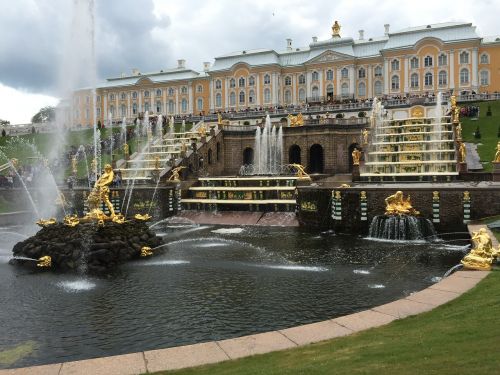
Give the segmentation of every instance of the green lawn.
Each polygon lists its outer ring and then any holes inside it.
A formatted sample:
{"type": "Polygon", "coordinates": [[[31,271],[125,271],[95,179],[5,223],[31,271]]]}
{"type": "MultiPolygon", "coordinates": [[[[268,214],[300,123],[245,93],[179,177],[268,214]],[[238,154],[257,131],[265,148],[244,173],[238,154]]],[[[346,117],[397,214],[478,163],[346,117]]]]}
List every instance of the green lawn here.
{"type": "Polygon", "coordinates": [[[394,322],[388,325],[345,337],[310,345],[299,348],[189,369],[170,372],[162,372],[157,374],[200,375],[207,374],[248,375],[289,374],[326,375],[357,374],[412,375],[416,374],[443,375],[475,374],[479,375],[500,373],[500,358],[498,346],[500,342],[500,304],[497,299],[500,292],[500,270],[495,270],[477,286],[459,298],[432,311],[394,322]]]}
{"type": "Polygon", "coordinates": [[[486,171],[491,171],[492,167],[491,162],[494,158],[497,143],[500,139],[498,137],[498,133],[500,125],[500,101],[487,101],[489,102],[472,103],[468,104],[460,103],[460,106],[473,105],[479,105],[480,109],[480,115],[478,120],[472,120],[471,118],[463,117],[461,118],[462,128],[462,135],[465,142],[480,143],[478,147],[478,151],[481,161],[487,164],[483,164],[486,171]],[[474,132],[479,125],[481,135],[481,139],[474,138],[474,132]],[[486,116],[488,106],[491,106],[492,116],[486,116]]]}

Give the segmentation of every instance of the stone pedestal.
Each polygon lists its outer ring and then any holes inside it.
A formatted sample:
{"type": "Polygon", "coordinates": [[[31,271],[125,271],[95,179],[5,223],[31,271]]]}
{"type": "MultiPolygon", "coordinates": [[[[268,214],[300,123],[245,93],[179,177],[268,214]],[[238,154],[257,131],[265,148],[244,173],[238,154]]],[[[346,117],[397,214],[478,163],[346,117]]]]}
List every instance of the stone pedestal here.
{"type": "Polygon", "coordinates": [[[210,131],[209,132],[210,136],[213,136],[211,137],[215,136],[215,125],[211,125],[210,127],[210,131]]]}
{"type": "Polygon", "coordinates": [[[353,165],[352,174],[352,180],[353,182],[361,180],[360,179],[360,166],[358,165],[353,165]]]}
{"type": "Polygon", "coordinates": [[[498,182],[500,182],[500,162],[492,162],[493,169],[492,171],[493,181],[498,182]]]}
{"type": "Polygon", "coordinates": [[[458,165],[458,170],[459,174],[466,173],[467,173],[468,169],[467,167],[467,163],[465,162],[459,162],[458,165]]]}

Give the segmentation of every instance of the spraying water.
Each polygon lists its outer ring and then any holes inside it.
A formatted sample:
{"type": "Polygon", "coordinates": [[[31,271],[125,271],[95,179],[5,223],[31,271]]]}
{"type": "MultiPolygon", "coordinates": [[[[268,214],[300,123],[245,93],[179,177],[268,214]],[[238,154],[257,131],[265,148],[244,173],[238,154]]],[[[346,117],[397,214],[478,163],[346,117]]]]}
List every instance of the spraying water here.
{"type": "Polygon", "coordinates": [[[264,128],[257,127],[255,135],[255,141],[254,170],[254,174],[271,174],[271,175],[279,173],[282,161],[283,147],[283,131],[281,126],[277,131],[276,127],[271,124],[270,116],[267,114],[264,128]]]}

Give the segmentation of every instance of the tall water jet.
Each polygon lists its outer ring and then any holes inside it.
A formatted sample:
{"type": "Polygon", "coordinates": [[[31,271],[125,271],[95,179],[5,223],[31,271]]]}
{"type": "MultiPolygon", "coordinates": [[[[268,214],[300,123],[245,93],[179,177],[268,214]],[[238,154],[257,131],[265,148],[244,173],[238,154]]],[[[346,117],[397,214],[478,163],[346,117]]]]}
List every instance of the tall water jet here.
{"type": "Polygon", "coordinates": [[[127,132],[126,121],[126,117],[123,117],[121,125],[121,130],[120,139],[122,143],[123,144],[127,143],[127,132]]]}
{"type": "Polygon", "coordinates": [[[271,124],[270,116],[267,115],[264,128],[257,127],[255,135],[255,152],[253,164],[254,164],[254,174],[279,174],[282,162],[283,144],[283,131],[281,127],[277,130],[276,127],[271,124]]]}
{"type": "Polygon", "coordinates": [[[156,137],[157,139],[161,139],[162,137],[162,133],[163,117],[160,113],[158,116],[158,118],[156,124],[156,129],[155,127],[156,133],[156,137]]]}
{"type": "Polygon", "coordinates": [[[180,131],[181,133],[185,133],[186,131],[186,127],[185,120],[182,120],[181,130],[180,131]]]}

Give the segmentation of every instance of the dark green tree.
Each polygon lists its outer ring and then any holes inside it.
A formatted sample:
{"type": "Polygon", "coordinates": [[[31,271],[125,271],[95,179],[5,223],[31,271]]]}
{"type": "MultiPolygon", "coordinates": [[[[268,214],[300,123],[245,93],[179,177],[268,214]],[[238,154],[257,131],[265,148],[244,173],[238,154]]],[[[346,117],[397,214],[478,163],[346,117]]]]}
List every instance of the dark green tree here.
{"type": "Polygon", "coordinates": [[[1,119],[0,120],[0,126],[5,126],[10,125],[10,121],[5,120],[1,119]]]}
{"type": "Polygon", "coordinates": [[[474,138],[479,139],[481,138],[481,134],[479,126],[478,125],[474,133],[474,138]]]}
{"type": "Polygon", "coordinates": [[[39,112],[34,115],[31,120],[32,123],[41,123],[50,122],[55,120],[55,107],[49,106],[47,106],[40,109],[39,112]]]}

